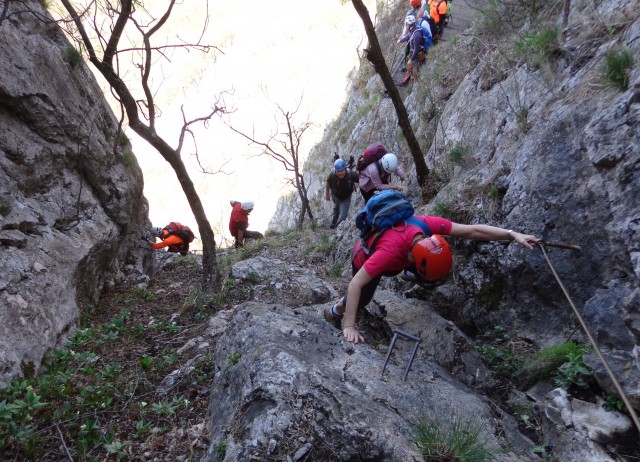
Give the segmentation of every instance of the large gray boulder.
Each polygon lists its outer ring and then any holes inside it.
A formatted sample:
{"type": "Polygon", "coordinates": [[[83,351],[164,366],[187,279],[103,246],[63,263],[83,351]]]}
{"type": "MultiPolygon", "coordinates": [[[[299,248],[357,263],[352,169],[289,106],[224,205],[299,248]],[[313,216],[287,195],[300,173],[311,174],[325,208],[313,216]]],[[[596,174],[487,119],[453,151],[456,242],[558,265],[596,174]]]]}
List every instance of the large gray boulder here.
{"type": "MultiPolygon", "coordinates": [[[[138,255],[129,251],[140,246],[141,231],[148,226],[148,205],[142,194],[144,180],[126,137],[118,134],[118,124],[92,74],[84,64],[69,58],[75,50],[55,23],[46,23],[29,13],[15,14],[22,4],[13,2],[8,5],[8,15],[0,23],[0,384],[4,385],[14,376],[38,368],[43,355],[57,345],[70,333],[83,306],[88,307],[95,301],[105,285],[123,278],[122,268],[127,266],[132,277],[142,279],[151,259],[151,251],[138,255]]],[[[27,4],[44,18],[49,16],[36,1],[27,4]]]]}

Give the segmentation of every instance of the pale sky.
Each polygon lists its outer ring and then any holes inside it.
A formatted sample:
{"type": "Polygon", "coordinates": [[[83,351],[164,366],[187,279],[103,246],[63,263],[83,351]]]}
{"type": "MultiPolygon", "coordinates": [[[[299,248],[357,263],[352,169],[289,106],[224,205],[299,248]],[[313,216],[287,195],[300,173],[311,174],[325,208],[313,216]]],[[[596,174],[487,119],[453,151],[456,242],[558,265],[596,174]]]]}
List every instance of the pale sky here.
{"type": "MultiPolygon", "coordinates": [[[[166,49],[164,57],[156,55],[150,80],[156,103],[161,112],[156,124],[159,134],[172,146],[177,147],[183,110],[188,121],[209,113],[219,94],[225,92],[225,105],[234,111],[230,118],[234,126],[262,141],[275,131],[276,103],[288,111],[294,111],[302,96],[302,105],[295,118],[300,122],[311,121],[314,127],[305,134],[301,148],[304,158],[320,139],[325,128],[338,114],[346,98],[349,73],[359,65],[358,53],[367,43],[363,25],[351,2],[341,5],[340,0],[305,2],[290,0],[251,0],[241,3],[222,0],[209,0],[209,22],[202,42],[220,48],[207,54],[192,50],[166,49]]],[[[248,229],[264,232],[276,208],[279,197],[289,191],[283,179],[286,173],[282,165],[266,157],[249,157],[257,153],[256,148],[214,118],[205,130],[200,124],[194,130],[201,163],[212,171],[224,170],[214,176],[199,173],[192,143],[185,144],[182,155],[202,201],[218,243],[231,243],[228,228],[231,199],[255,202],[248,229]]],[[[134,133],[127,130],[144,176],[144,193],[149,203],[149,216],[154,226],[163,226],[173,220],[190,226],[199,235],[195,220],[173,171],[166,161],[134,133]]],[[[194,43],[201,34],[207,13],[206,0],[190,0],[176,4],[168,22],[163,28],[164,38],[157,37],[153,44],[194,43]]],[[[132,56],[122,52],[119,63],[126,81],[133,90],[139,80],[137,68],[131,64],[132,56]]],[[[167,0],[145,0],[144,5],[151,16],[160,17],[167,4],[167,0]]],[[[125,30],[122,44],[138,36],[133,28],[125,30]]],[[[375,17],[375,0],[365,0],[371,17],[375,17]]],[[[112,98],[102,79],[98,77],[108,101],[112,98]]],[[[193,249],[201,249],[200,239],[191,244],[193,249]]],[[[327,152],[327,166],[331,165],[333,154],[327,152]]],[[[119,108],[114,105],[114,112],[119,115],[119,108]]]]}
{"type": "MultiPolygon", "coordinates": [[[[173,146],[177,146],[182,106],[188,119],[207,113],[219,92],[234,91],[225,96],[226,106],[236,108],[231,120],[234,125],[247,132],[255,131],[257,139],[264,139],[275,130],[275,102],[287,110],[294,110],[300,97],[305,94],[297,119],[302,122],[308,117],[316,126],[304,139],[303,151],[305,155],[320,138],[325,127],[339,112],[346,96],[348,74],[358,65],[358,50],[366,46],[366,36],[360,19],[350,2],[343,5],[337,0],[306,2],[287,0],[251,1],[243,3],[211,0],[210,17],[205,43],[217,45],[225,53],[174,52],[169,56],[171,61],[158,60],[154,77],[157,90],[156,102],[163,112],[157,124],[160,134],[173,146]]],[[[219,243],[222,236],[229,240],[227,227],[230,211],[229,200],[253,200],[256,205],[250,217],[250,229],[264,232],[276,207],[278,197],[286,191],[283,179],[285,172],[281,165],[263,157],[248,159],[257,152],[243,139],[217,121],[212,121],[207,129],[197,129],[197,143],[201,161],[215,171],[222,167],[229,174],[203,175],[198,173],[191,146],[183,149],[183,158],[189,169],[219,243]]],[[[150,218],[154,226],[163,226],[170,221],[179,221],[192,227],[198,236],[197,226],[173,172],[167,163],[132,132],[128,132],[144,175],[145,193],[150,205],[150,218]]],[[[170,23],[172,34],[178,33],[185,41],[193,41],[199,34],[205,13],[204,0],[190,0],[176,7],[170,23]]],[[[373,18],[375,2],[368,0],[367,4],[373,18]]],[[[200,249],[201,242],[197,239],[191,248],[200,249]]],[[[327,165],[331,165],[332,153],[327,153],[327,165]]]]}

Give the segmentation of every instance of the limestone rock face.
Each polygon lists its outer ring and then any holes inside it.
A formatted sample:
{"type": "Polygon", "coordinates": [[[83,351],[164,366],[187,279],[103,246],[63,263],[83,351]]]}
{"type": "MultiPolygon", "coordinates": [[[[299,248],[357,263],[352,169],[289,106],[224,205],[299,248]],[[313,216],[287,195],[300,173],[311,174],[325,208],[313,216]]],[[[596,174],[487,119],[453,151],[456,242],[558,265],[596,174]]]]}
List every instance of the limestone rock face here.
{"type": "MultiPolygon", "coordinates": [[[[407,145],[397,137],[397,120],[390,100],[386,97],[375,103],[375,110],[359,112],[362,107],[371,107],[374,95],[382,91],[379,77],[371,72],[369,82],[354,88],[334,131],[328,131],[317,151],[304,166],[317,169],[307,173],[315,207],[322,207],[324,177],[328,173],[327,147],[344,155],[361,152],[369,142],[379,141],[398,154],[410,174],[404,184],[419,214],[442,214],[460,223],[483,223],[530,233],[550,242],[564,242],[582,246],[581,253],[547,247],[549,258],[636,408],[640,410],[640,363],[637,356],[640,349],[640,73],[636,64],[630,69],[628,90],[613,89],[607,82],[604,69],[607,51],[623,49],[640,57],[640,12],[637,1],[618,0],[594,5],[572,3],[568,26],[563,30],[560,17],[555,23],[561,32],[558,55],[542,68],[518,59],[503,68],[494,64],[504,58],[500,49],[479,51],[463,37],[444,59],[439,55],[426,59],[445,74],[441,83],[421,81],[403,94],[409,115],[439,192],[426,203],[420,195],[407,145]],[[467,48],[484,53],[461,71],[454,64],[467,48]],[[623,24],[615,35],[599,34],[598,22],[623,24]],[[456,164],[448,156],[455,150],[465,154],[456,164]],[[353,126],[347,141],[336,132],[353,126]]],[[[456,264],[443,290],[424,295],[421,299],[451,319],[463,320],[481,334],[499,325],[541,347],[564,342],[572,331],[582,332],[576,317],[540,250],[530,252],[517,245],[456,240],[454,249],[456,264]]],[[[358,236],[354,224],[344,223],[336,231],[336,260],[345,261],[358,236]]],[[[599,359],[594,355],[586,359],[604,390],[617,393],[599,359]]],[[[288,222],[282,214],[297,207],[286,207],[283,200],[272,222],[288,222]]],[[[383,30],[377,30],[384,43],[394,39],[383,30]]],[[[361,207],[361,198],[354,193],[352,210],[361,207]]]]}
{"type": "MultiPolygon", "coordinates": [[[[139,255],[129,254],[128,249],[139,247],[142,230],[148,227],[148,205],[142,194],[144,181],[126,136],[118,136],[118,124],[91,72],[82,62],[73,62],[73,48],[55,23],[46,24],[30,14],[7,16],[0,25],[0,386],[21,371],[21,365],[39,365],[44,354],[60,342],[70,331],[84,303],[89,304],[96,299],[104,285],[125,277],[121,270],[126,265],[140,276],[150,262],[151,252],[139,255]]],[[[30,2],[30,7],[45,15],[38,2],[30,2]]]]}
{"type": "MultiPolygon", "coordinates": [[[[282,305],[251,302],[236,306],[232,314],[223,312],[218,315],[225,318],[225,330],[215,344],[216,371],[210,404],[211,446],[206,461],[281,460],[288,454],[308,453],[311,460],[425,461],[416,444],[413,423],[429,418],[444,422],[458,418],[464,420],[472,416],[485,423],[480,439],[496,452],[495,461],[535,460],[531,442],[519,433],[513,421],[496,419],[491,413],[490,405],[474,391],[458,382],[442,367],[428,359],[430,341],[420,350],[405,381],[403,377],[412,346],[399,341],[383,377],[381,373],[386,354],[365,344],[355,345],[347,343],[339,332],[321,318],[321,307],[291,308],[282,305]],[[494,434],[507,434],[509,450],[501,452],[498,448],[506,442],[494,434]],[[216,446],[219,441],[226,441],[225,456],[221,458],[216,446]]],[[[423,336],[435,338],[445,322],[441,319],[434,325],[424,324],[423,336]]],[[[387,293],[383,299],[390,306],[402,306],[402,299],[387,293]]],[[[447,348],[453,346],[449,340],[442,339],[447,348]]]]}

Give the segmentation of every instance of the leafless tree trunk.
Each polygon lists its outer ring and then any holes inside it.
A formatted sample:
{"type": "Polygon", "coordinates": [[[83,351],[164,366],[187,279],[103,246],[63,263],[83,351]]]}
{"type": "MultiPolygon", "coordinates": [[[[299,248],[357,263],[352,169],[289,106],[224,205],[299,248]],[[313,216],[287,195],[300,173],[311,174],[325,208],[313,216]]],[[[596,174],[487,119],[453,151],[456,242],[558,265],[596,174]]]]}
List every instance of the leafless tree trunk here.
{"type": "Polygon", "coordinates": [[[429,170],[424,159],[419,143],[411,126],[407,111],[399,92],[386,63],[376,35],[374,26],[372,22],[367,9],[362,0],[352,0],[352,4],[360,17],[363,23],[369,42],[369,47],[365,50],[367,60],[371,62],[376,72],[380,77],[392,101],[398,117],[398,123],[406,140],[415,165],[417,181],[420,186],[423,197],[425,199],[427,180],[429,174],[429,170]]]}
{"type": "Polygon", "coordinates": [[[287,172],[291,172],[293,177],[287,180],[295,186],[301,203],[301,209],[297,219],[297,227],[301,230],[306,215],[312,221],[314,220],[302,169],[302,163],[299,150],[301,141],[304,134],[312,125],[308,120],[299,126],[294,125],[293,120],[300,106],[301,99],[295,111],[288,111],[277,105],[280,115],[275,117],[278,127],[267,141],[257,141],[253,135],[249,135],[234,127],[230,123],[224,122],[229,128],[255,145],[261,148],[261,155],[266,155],[281,163],[287,172]],[[279,130],[280,126],[284,126],[284,130],[279,130]],[[280,117],[283,121],[277,121],[280,117]]]}
{"type": "Polygon", "coordinates": [[[68,0],[61,0],[72,21],[89,56],[89,60],[106,80],[116,95],[127,116],[130,128],[150,144],[170,164],[178,179],[196,220],[203,245],[203,290],[210,291],[219,285],[220,277],[217,264],[214,234],[205,213],[203,205],[181,157],[185,134],[193,135],[190,128],[192,124],[208,121],[214,114],[225,111],[224,107],[218,107],[216,103],[208,115],[189,121],[184,120],[177,148],[173,148],[156,131],[156,108],[153,91],[149,83],[154,59],[162,55],[165,48],[179,48],[196,49],[207,52],[210,47],[198,43],[192,44],[165,45],[161,47],[151,47],[151,37],[163,27],[171,15],[176,0],[169,0],[165,11],[161,18],[150,22],[136,17],[136,9],[145,10],[139,2],[132,0],[123,0],[119,1],[120,11],[114,11],[112,4],[93,2],[79,16],[77,8],[68,0]],[[134,51],[140,52],[141,60],[137,65],[140,70],[140,81],[145,97],[137,100],[134,96],[131,89],[119,73],[118,54],[122,52],[120,40],[127,25],[135,27],[140,35],[143,45],[134,51]],[[102,35],[104,31],[96,22],[91,22],[90,8],[112,14],[112,22],[107,36],[102,35]],[[102,45],[102,57],[96,50],[84,24],[85,19],[102,45]],[[140,117],[139,104],[147,113],[140,117]]]}

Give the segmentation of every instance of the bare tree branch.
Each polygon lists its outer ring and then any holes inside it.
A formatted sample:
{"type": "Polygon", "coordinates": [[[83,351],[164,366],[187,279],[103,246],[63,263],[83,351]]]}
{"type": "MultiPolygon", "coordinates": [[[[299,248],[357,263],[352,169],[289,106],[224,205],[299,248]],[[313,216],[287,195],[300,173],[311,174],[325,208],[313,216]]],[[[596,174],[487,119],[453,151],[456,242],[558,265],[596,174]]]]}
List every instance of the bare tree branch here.
{"type": "MultiPolygon", "coordinates": [[[[223,106],[218,106],[216,102],[208,114],[188,121],[183,110],[182,114],[184,123],[179,136],[178,147],[174,149],[156,130],[155,122],[159,112],[155,104],[155,96],[150,84],[150,80],[153,70],[153,54],[157,53],[166,58],[162,51],[170,46],[154,47],[151,38],[167,24],[177,0],[170,0],[167,7],[159,20],[151,19],[147,25],[143,25],[142,18],[136,17],[136,8],[144,10],[143,4],[133,0],[123,0],[119,1],[120,10],[115,10],[107,0],[91,1],[93,16],[88,15],[89,9],[84,9],[82,16],[70,0],[61,0],[73,23],[83,45],[87,51],[90,63],[98,70],[110,86],[127,117],[130,128],[157,150],[160,155],[170,164],[178,179],[196,220],[203,245],[203,288],[208,291],[218,287],[220,279],[216,259],[214,234],[205,212],[203,205],[181,157],[186,132],[194,138],[191,128],[194,124],[206,124],[216,114],[227,111],[223,106]],[[125,50],[119,46],[125,29],[128,24],[132,24],[138,32],[143,44],[142,48],[133,47],[126,50],[141,51],[141,62],[137,64],[140,70],[140,82],[145,99],[136,99],[132,90],[122,77],[117,56],[125,50]],[[85,18],[101,44],[105,44],[101,58],[95,49],[84,22],[85,18]],[[102,7],[111,23],[105,26],[98,21],[98,11],[102,7]],[[148,121],[147,125],[140,117],[141,111],[148,121]],[[139,109],[139,105],[146,109],[146,115],[139,109]],[[106,26],[110,33],[103,35],[106,26]]],[[[198,43],[191,45],[183,43],[175,46],[177,48],[204,50],[211,49],[198,43]]]]}
{"type": "Polygon", "coordinates": [[[275,115],[276,128],[266,141],[256,139],[255,134],[250,135],[234,127],[228,122],[223,119],[223,123],[233,131],[247,140],[253,145],[258,147],[261,151],[260,156],[267,156],[279,162],[287,172],[293,173],[292,178],[286,178],[286,181],[295,187],[301,202],[301,208],[297,220],[297,228],[301,229],[306,215],[312,222],[314,218],[308,197],[308,188],[305,183],[300,154],[300,144],[305,133],[313,125],[308,120],[299,125],[294,124],[294,118],[301,105],[302,97],[301,97],[295,110],[289,112],[276,103],[279,114],[275,115]]]}
{"type": "Polygon", "coordinates": [[[392,77],[386,62],[376,35],[374,26],[372,22],[367,9],[362,0],[352,0],[352,4],[362,21],[369,41],[369,47],[364,50],[366,54],[366,59],[371,62],[382,81],[385,88],[393,103],[398,119],[398,123],[406,140],[415,165],[417,179],[424,199],[427,192],[427,179],[429,174],[429,170],[424,159],[423,154],[410,122],[407,111],[396,85],[392,77]]]}

